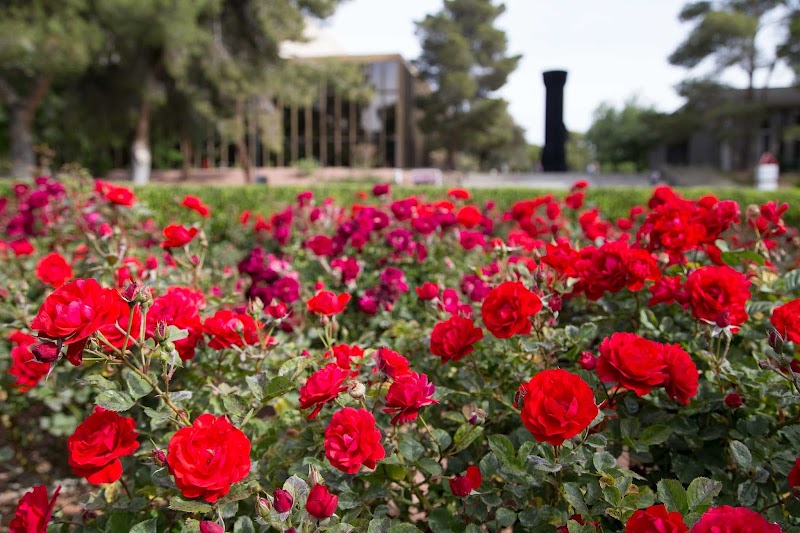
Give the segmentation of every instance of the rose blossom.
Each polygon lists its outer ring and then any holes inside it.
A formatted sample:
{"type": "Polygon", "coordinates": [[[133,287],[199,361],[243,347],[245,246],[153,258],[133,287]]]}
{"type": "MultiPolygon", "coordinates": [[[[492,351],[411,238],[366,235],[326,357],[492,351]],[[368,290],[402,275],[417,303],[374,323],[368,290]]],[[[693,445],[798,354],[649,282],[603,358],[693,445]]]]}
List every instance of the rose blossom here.
{"type": "Polygon", "coordinates": [[[573,437],[588,427],[597,415],[599,411],[595,403],[594,395],[589,385],[578,376],[561,369],[550,369],[537,373],[528,383],[524,384],[524,403],[521,413],[522,422],[538,442],[547,442],[556,446],[573,437]]]}
{"type": "Polygon", "coordinates": [[[208,206],[201,201],[198,197],[188,195],[181,201],[180,205],[196,212],[202,216],[202,217],[207,218],[210,216],[210,210],[208,206]]]}
{"type": "Polygon", "coordinates": [[[680,513],[667,511],[665,505],[653,505],[644,510],[640,509],[634,512],[626,524],[625,533],[649,533],[653,532],[664,533],[687,533],[689,529],[680,513]]]}
{"type": "Polygon", "coordinates": [[[350,294],[344,293],[337,295],[329,291],[320,291],[313,297],[307,301],[307,309],[311,312],[323,315],[329,317],[343,312],[351,298],[350,294]]]}
{"type": "Polygon", "coordinates": [[[363,465],[374,470],[377,461],[385,457],[385,451],[381,443],[382,437],[380,431],[376,428],[374,416],[367,410],[362,408],[357,410],[349,406],[335,413],[325,431],[325,455],[334,467],[347,474],[355,474],[363,465]]]}
{"type": "Polygon", "coordinates": [[[9,336],[9,340],[16,345],[11,350],[11,365],[8,370],[8,373],[16,378],[15,385],[21,392],[26,392],[36,385],[50,370],[50,365],[36,360],[30,348],[39,342],[35,337],[16,331],[9,336]]]}
{"type": "Polygon", "coordinates": [[[542,307],[542,303],[539,297],[528,289],[520,282],[504,282],[490,291],[482,305],[481,311],[484,324],[491,333],[499,338],[509,338],[516,334],[527,334],[533,329],[529,318],[538,312],[542,307]]]}
{"type": "Polygon", "coordinates": [[[725,315],[730,326],[738,326],[745,322],[748,318],[745,308],[746,303],[751,295],[749,289],[750,283],[743,274],[728,266],[706,266],[696,270],[689,275],[685,284],[685,287],[693,317],[713,323],[717,322],[721,315],[725,315]]]}
{"type": "Polygon", "coordinates": [[[40,259],[35,268],[36,277],[43,283],[57,289],[73,277],[73,272],[71,267],[64,257],[57,252],[53,252],[40,259]]]}
{"type": "Polygon", "coordinates": [[[678,344],[663,345],[662,351],[663,359],[666,365],[666,380],[664,386],[669,397],[684,405],[688,404],[690,399],[696,396],[698,388],[698,378],[699,374],[696,366],[687,352],[678,344]]]}
{"type": "Polygon", "coordinates": [[[402,424],[416,420],[420,409],[425,406],[440,403],[436,400],[431,398],[435,391],[435,385],[429,382],[427,375],[414,372],[410,372],[396,378],[386,395],[384,412],[395,415],[390,422],[395,425],[402,424]]]}
{"type": "Polygon", "coordinates": [[[261,326],[249,315],[228,310],[219,310],[213,316],[206,318],[203,324],[204,331],[213,338],[207,345],[213,349],[219,350],[236,346],[254,345],[258,343],[258,330],[261,326]]]}
{"type": "Polygon", "coordinates": [[[244,479],[250,471],[250,441],[242,431],[235,427],[223,416],[219,417],[209,414],[203,414],[195,420],[192,426],[179,429],[171,438],[168,447],[167,462],[170,473],[174,476],[176,485],[183,495],[188,498],[200,498],[212,504],[228,493],[232,484],[244,479]]]}
{"type": "Polygon", "coordinates": [[[457,316],[453,316],[447,320],[436,324],[431,334],[430,347],[431,353],[442,358],[442,364],[451,361],[458,361],[473,352],[474,348],[473,344],[484,338],[482,329],[475,326],[472,320],[457,316]]]}
{"type": "Polygon", "coordinates": [[[328,518],[334,514],[338,505],[338,497],[330,493],[325,485],[317,482],[310,490],[306,503],[306,509],[309,514],[318,520],[323,520],[328,518]]]}
{"type": "Polygon", "coordinates": [[[46,532],[48,524],[51,518],[53,509],[61,489],[61,485],[56,488],[51,499],[48,499],[48,492],[45,485],[37,485],[23,495],[18,504],[14,517],[9,525],[9,533],[35,533],[46,532]]]}
{"type": "Polygon", "coordinates": [[[455,496],[463,498],[469,495],[473,490],[477,490],[482,485],[482,475],[479,468],[475,465],[468,467],[464,476],[457,474],[449,480],[449,483],[451,490],[455,496]]]}
{"type": "Polygon", "coordinates": [[[116,412],[97,407],[94,412],[76,428],[75,432],[67,439],[68,462],[77,476],[84,477],[93,484],[113,483],[121,477],[123,470],[120,458],[131,454],[140,446],[137,440],[138,434],[135,429],[135,421],[131,418],[121,416],[116,412]]]}
{"type": "Polygon", "coordinates": [[[344,382],[350,374],[349,370],[340,368],[337,364],[331,363],[311,375],[304,386],[300,388],[300,409],[306,409],[315,404],[314,410],[307,417],[309,420],[315,418],[325,404],[336,399],[340,393],[346,391],[347,387],[344,382]]]}
{"type": "Polygon", "coordinates": [[[195,227],[187,228],[181,225],[170,225],[164,228],[163,233],[165,240],[161,243],[161,247],[166,249],[171,248],[179,248],[184,246],[194,239],[199,230],[195,227]]]}
{"type": "Polygon", "coordinates": [[[707,510],[692,529],[692,533],[783,533],[780,525],[770,523],[756,512],[743,507],[733,507],[725,505],[707,510]]]}
{"type": "Polygon", "coordinates": [[[616,382],[642,396],[649,393],[653,387],[664,385],[667,365],[664,359],[662,345],[653,341],[648,340],[631,333],[618,332],[603,340],[599,347],[600,355],[597,360],[596,371],[600,379],[605,383],[616,382]]]}

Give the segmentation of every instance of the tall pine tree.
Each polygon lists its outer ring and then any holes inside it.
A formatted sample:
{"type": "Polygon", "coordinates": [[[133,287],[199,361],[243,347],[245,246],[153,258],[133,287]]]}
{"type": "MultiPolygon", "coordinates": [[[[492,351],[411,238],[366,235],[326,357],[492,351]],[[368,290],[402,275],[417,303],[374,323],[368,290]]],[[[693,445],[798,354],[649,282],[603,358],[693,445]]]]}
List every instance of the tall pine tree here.
{"type": "Polygon", "coordinates": [[[495,27],[495,20],[506,10],[503,4],[495,5],[492,0],[445,0],[442,10],[417,22],[417,33],[421,40],[422,54],[415,62],[421,78],[430,84],[432,92],[418,99],[418,105],[423,114],[419,124],[431,149],[443,149],[446,154],[446,167],[454,169],[456,153],[463,152],[479,158],[484,165],[491,159],[491,153],[520,141],[515,128],[506,126],[513,121],[508,113],[506,101],[492,95],[505,85],[508,77],[517,67],[521,55],[507,55],[507,38],[504,31],[495,27]]]}

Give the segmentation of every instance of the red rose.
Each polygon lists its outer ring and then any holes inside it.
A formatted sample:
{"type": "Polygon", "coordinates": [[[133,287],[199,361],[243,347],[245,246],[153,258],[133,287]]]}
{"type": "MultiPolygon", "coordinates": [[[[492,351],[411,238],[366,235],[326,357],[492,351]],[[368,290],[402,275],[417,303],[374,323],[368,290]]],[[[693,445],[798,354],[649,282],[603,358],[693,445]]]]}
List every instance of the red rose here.
{"type": "Polygon", "coordinates": [[[73,272],[71,267],[64,257],[54,251],[40,259],[35,268],[35,276],[43,283],[58,288],[73,277],[73,272]]]}
{"type": "Polygon", "coordinates": [[[471,196],[470,192],[464,189],[458,188],[452,188],[447,191],[447,195],[455,199],[470,200],[471,196]]]}
{"type": "Polygon", "coordinates": [[[442,358],[442,364],[451,361],[458,361],[473,352],[474,348],[473,344],[483,338],[483,330],[475,326],[472,320],[458,316],[454,316],[447,320],[436,324],[431,334],[430,347],[431,353],[442,358]]]}
{"type": "Polygon", "coordinates": [[[189,243],[197,234],[199,230],[195,227],[187,228],[181,225],[170,225],[164,228],[163,233],[165,239],[161,244],[161,248],[179,248],[189,243]]]}
{"type": "Polygon", "coordinates": [[[788,475],[788,481],[790,488],[800,487],[800,458],[797,458],[795,464],[792,468],[788,475]]]}
{"type": "Polygon", "coordinates": [[[16,331],[8,337],[15,345],[12,349],[10,354],[11,358],[11,365],[7,372],[16,378],[15,385],[21,392],[26,392],[37,384],[50,370],[50,364],[40,362],[36,360],[31,350],[32,346],[39,342],[35,337],[16,331]]]}
{"type": "Polygon", "coordinates": [[[664,276],[658,280],[648,289],[652,296],[648,302],[648,306],[653,306],[661,303],[670,304],[679,299],[683,300],[682,281],[679,275],[671,277],[664,276]]]}
{"type": "Polygon", "coordinates": [[[141,327],[141,310],[140,306],[131,307],[120,295],[118,291],[112,291],[114,295],[107,304],[110,308],[115,307],[116,311],[112,313],[115,317],[113,321],[98,330],[115,348],[122,349],[125,342],[128,324],[131,316],[131,312],[133,312],[133,316],[131,324],[131,334],[127,341],[126,347],[129,348],[135,343],[138,338],[141,327]]]}
{"type": "Polygon", "coordinates": [[[653,387],[664,385],[666,377],[666,362],[664,361],[663,348],[660,344],[640,337],[632,333],[622,333],[618,332],[602,341],[599,348],[600,355],[597,361],[596,371],[600,379],[604,382],[617,382],[624,387],[634,391],[639,397],[649,393],[653,387]]]}
{"type": "Polygon", "coordinates": [[[355,474],[363,465],[374,470],[377,461],[385,457],[385,451],[381,443],[382,437],[380,431],[376,428],[374,416],[364,408],[358,409],[347,407],[335,413],[325,431],[325,454],[332,466],[348,474],[355,474]]]}
{"type": "Polygon", "coordinates": [[[558,445],[580,433],[592,422],[599,412],[591,389],[585,381],[576,375],[560,369],[553,369],[540,372],[524,385],[524,403],[521,413],[522,422],[537,441],[558,445]]]}
{"type": "Polygon", "coordinates": [[[223,416],[219,417],[209,414],[203,414],[195,420],[192,426],[179,429],[171,438],[168,447],[167,462],[170,473],[174,476],[176,485],[186,498],[201,498],[210,503],[214,503],[229,492],[231,485],[245,478],[250,470],[250,441],[242,431],[235,427],[223,416]]]}
{"type": "Polygon", "coordinates": [[[539,297],[528,289],[520,282],[505,282],[490,291],[483,303],[481,311],[484,324],[489,331],[498,338],[509,338],[516,334],[527,334],[531,331],[532,327],[529,317],[537,313],[542,307],[542,303],[539,297]]]}
{"type": "Polygon", "coordinates": [[[743,507],[731,507],[727,505],[709,509],[692,528],[692,533],[783,533],[779,525],[770,523],[756,512],[743,507]]]}
{"type": "Polygon", "coordinates": [[[338,505],[338,497],[330,493],[326,487],[320,483],[316,483],[310,490],[306,503],[306,509],[309,514],[319,520],[323,520],[328,518],[334,514],[338,505]]]}
{"type": "Polygon", "coordinates": [[[742,406],[744,402],[741,396],[737,393],[730,393],[725,396],[724,401],[726,406],[732,409],[736,409],[742,406]]]}
{"type": "Polygon", "coordinates": [[[282,489],[276,489],[273,495],[273,503],[275,511],[280,514],[288,512],[291,510],[294,504],[294,499],[291,493],[282,489]]]}
{"type": "Polygon", "coordinates": [[[456,217],[457,222],[463,226],[470,229],[478,225],[483,219],[483,214],[474,206],[464,206],[457,212],[456,217]]]}
{"type": "Polygon", "coordinates": [[[473,490],[477,490],[481,485],[482,481],[482,475],[479,468],[473,465],[467,468],[467,470],[464,476],[458,474],[449,480],[449,484],[452,492],[455,495],[462,498],[468,496],[473,490]]]}
{"type": "Polygon", "coordinates": [[[100,180],[95,180],[95,191],[99,193],[113,204],[128,207],[132,206],[136,202],[136,198],[132,190],[124,187],[114,185],[111,183],[100,180]]]}
{"type": "Polygon", "coordinates": [[[304,386],[299,389],[300,397],[300,409],[306,409],[315,404],[314,410],[307,417],[309,420],[315,418],[325,404],[336,399],[341,392],[348,390],[344,382],[350,374],[349,370],[343,369],[336,364],[331,363],[311,375],[304,386]]]}
{"type": "Polygon", "coordinates": [[[12,250],[16,257],[21,257],[28,256],[33,254],[35,250],[29,241],[25,239],[18,239],[8,243],[8,245],[12,250]]]}
{"type": "Polygon", "coordinates": [[[215,522],[209,521],[202,521],[199,525],[200,533],[224,533],[224,527],[215,522]]]}
{"type": "Polygon", "coordinates": [[[663,345],[662,352],[663,360],[666,365],[666,379],[664,385],[667,393],[669,397],[684,405],[688,404],[690,399],[696,396],[698,388],[698,380],[699,374],[697,368],[690,355],[678,344],[663,345]]]}
{"type": "Polygon", "coordinates": [[[180,205],[196,212],[207,219],[210,215],[210,211],[209,207],[205,204],[198,198],[194,196],[186,195],[180,204],[180,205]]]}
{"type": "Polygon", "coordinates": [[[31,324],[32,329],[38,330],[38,336],[60,341],[69,346],[66,357],[76,366],[80,365],[82,358],[82,352],[88,337],[116,318],[117,307],[112,303],[119,297],[115,291],[103,288],[95,279],[77,279],[58,288],[46,298],[31,324]]]}
{"type": "Polygon", "coordinates": [[[644,510],[636,510],[626,524],[625,533],[684,533],[690,531],[679,512],[667,512],[665,505],[653,505],[644,510]]]}
{"type": "Polygon", "coordinates": [[[47,488],[43,485],[37,485],[23,495],[18,504],[15,515],[10,524],[9,533],[41,533],[46,532],[48,524],[51,518],[53,509],[61,489],[61,485],[56,488],[51,499],[48,499],[48,495],[47,488]]]}
{"type": "Polygon", "coordinates": [[[429,282],[424,282],[422,286],[415,288],[417,294],[420,299],[425,301],[432,300],[438,296],[439,292],[439,285],[435,283],[429,282]]]}
{"type": "Polygon", "coordinates": [[[183,362],[194,357],[196,347],[202,338],[203,328],[199,313],[205,305],[205,299],[202,293],[183,287],[170,287],[166,293],[154,299],[152,306],[148,309],[146,327],[148,337],[153,337],[157,324],[161,321],[168,325],[172,325],[188,333],[187,337],[173,342],[183,362]]]}
{"type": "Polygon", "coordinates": [[[86,478],[88,482],[94,484],[113,483],[121,477],[123,469],[119,458],[130,455],[139,447],[138,434],[135,429],[135,421],[131,418],[121,416],[116,412],[97,407],[93,413],[77,427],[74,433],[67,439],[68,461],[74,472],[78,476],[86,478]]]}
{"type": "Polygon", "coordinates": [[[718,319],[727,312],[727,322],[733,326],[738,326],[745,322],[748,318],[745,308],[746,301],[751,295],[749,291],[750,283],[743,274],[728,266],[706,266],[696,270],[688,276],[685,287],[693,317],[713,323],[717,323],[718,319]]]}
{"type": "Polygon", "coordinates": [[[429,382],[427,375],[410,372],[396,378],[386,395],[384,412],[395,415],[390,422],[395,425],[402,424],[416,420],[420,409],[425,406],[440,403],[436,400],[431,398],[435,391],[435,385],[429,382]]]}
{"type": "MultiPolygon", "coordinates": [[[[350,345],[343,344],[333,346],[331,350],[324,353],[324,357],[327,358],[334,357],[338,366],[343,369],[349,370],[351,367],[353,359],[361,359],[364,355],[364,350],[356,345],[350,345]]],[[[359,368],[361,364],[360,362],[356,364],[359,368]]]]}
{"type": "Polygon", "coordinates": [[[775,328],[783,340],[790,340],[796,344],[800,344],[800,299],[796,299],[773,309],[770,321],[775,328]]]}
{"type": "Polygon", "coordinates": [[[235,346],[253,345],[259,343],[258,330],[260,326],[250,315],[237,313],[229,310],[219,310],[213,316],[206,318],[203,324],[204,331],[213,338],[208,343],[209,348],[219,350],[235,346]]]}
{"type": "Polygon", "coordinates": [[[307,301],[307,309],[311,312],[327,316],[332,316],[343,312],[347,304],[351,298],[350,294],[344,293],[337,295],[329,291],[320,291],[313,297],[307,301]]]}
{"type": "Polygon", "coordinates": [[[398,353],[387,348],[381,348],[376,351],[375,357],[377,363],[376,368],[386,374],[389,378],[396,379],[410,372],[410,365],[408,360],[398,353]]]}

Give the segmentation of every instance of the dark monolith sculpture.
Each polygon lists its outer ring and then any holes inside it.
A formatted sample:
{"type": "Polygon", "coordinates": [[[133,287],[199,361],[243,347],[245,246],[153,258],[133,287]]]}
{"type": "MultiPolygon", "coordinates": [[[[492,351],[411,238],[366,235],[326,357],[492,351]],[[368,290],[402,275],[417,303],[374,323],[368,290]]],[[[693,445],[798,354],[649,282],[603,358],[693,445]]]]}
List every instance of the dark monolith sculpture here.
{"type": "Polygon", "coordinates": [[[545,142],[542,154],[542,167],[545,172],[563,172],[567,170],[566,161],[565,146],[567,139],[567,131],[563,122],[563,105],[564,87],[567,76],[567,71],[549,71],[542,73],[546,90],[545,142]]]}

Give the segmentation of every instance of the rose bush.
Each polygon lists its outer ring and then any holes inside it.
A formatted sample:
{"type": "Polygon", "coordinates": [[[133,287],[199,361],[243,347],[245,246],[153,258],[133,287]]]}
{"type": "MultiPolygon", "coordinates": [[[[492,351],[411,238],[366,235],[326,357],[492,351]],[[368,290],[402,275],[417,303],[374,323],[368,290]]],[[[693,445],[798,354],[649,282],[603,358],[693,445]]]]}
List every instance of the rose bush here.
{"type": "Polygon", "coordinates": [[[664,186],[622,218],[609,219],[582,182],[563,199],[550,195],[518,200],[505,211],[460,189],[430,199],[418,194],[396,198],[388,185],[343,205],[308,191],[274,213],[245,212],[231,219],[239,228],[228,240],[211,239],[207,230],[224,215],[195,196],[176,195],[168,223],[158,224],[134,191],[107,182],[38,180],[16,186],[0,208],[2,270],[0,274],[0,366],[5,371],[0,412],[2,456],[40,481],[22,489],[18,506],[2,518],[15,531],[64,531],[389,531],[476,532],[485,531],[794,531],[800,529],[800,361],[796,360],[800,268],[799,232],[784,221],[788,207],[775,202],[749,206],[708,196],[693,201],[664,186]],[[47,459],[51,475],[35,465],[47,459]]]}

